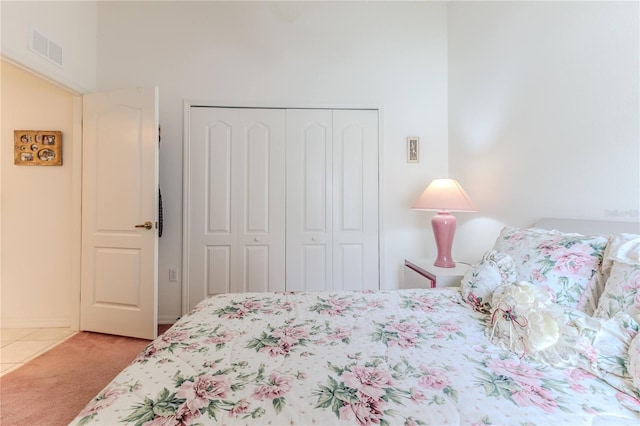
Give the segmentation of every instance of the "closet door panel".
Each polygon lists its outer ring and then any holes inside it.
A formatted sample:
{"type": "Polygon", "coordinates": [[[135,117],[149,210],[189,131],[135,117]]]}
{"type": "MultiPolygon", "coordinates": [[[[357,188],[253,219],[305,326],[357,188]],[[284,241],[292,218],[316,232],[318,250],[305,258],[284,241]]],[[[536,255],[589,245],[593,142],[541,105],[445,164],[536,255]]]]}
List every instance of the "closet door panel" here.
{"type": "Polygon", "coordinates": [[[187,259],[188,277],[188,310],[210,295],[227,292],[246,291],[278,291],[284,289],[285,271],[285,207],[285,110],[192,107],[190,112],[188,174],[189,255],[187,259]]]}
{"type": "Polygon", "coordinates": [[[327,158],[331,151],[330,141],[328,137],[328,129],[315,122],[305,130],[302,143],[302,175],[303,194],[304,222],[303,229],[307,232],[327,232],[328,226],[327,218],[330,212],[328,200],[328,191],[330,187],[330,170],[327,170],[327,158]]]}
{"type": "Polygon", "coordinates": [[[269,233],[269,189],[270,166],[269,161],[270,129],[261,123],[251,124],[247,133],[243,152],[244,156],[243,160],[245,173],[245,184],[242,197],[246,200],[243,223],[243,234],[269,233]]]}
{"type": "Polygon", "coordinates": [[[233,224],[231,220],[234,214],[232,202],[231,189],[233,182],[231,158],[233,145],[233,126],[229,120],[224,120],[220,117],[211,117],[209,108],[191,108],[189,166],[187,178],[189,182],[188,208],[189,222],[189,255],[186,259],[189,279],[188,308],[193,308],[197,303],[213,294],[228,292],[233,275],[232,270],[234,254],[232,248],[236,239],[233,233],[233,224]]]}
{"type": "Polygon", "coordinates": [[[365,145],[365,129],[359,126],[350,126],[343,129],[337,141],[336,169],[339,174],[337,182],[340,186],[335,188],[336,194],[339,199],[336,205],[340,210],[340,218],[338,225],[342,231],[349,231],[362,232],[363,224],[364,186],[363,181],[364,177],[365,145]]]}
{"type": "Polygon", "coordinates": [[[205,285],[206,291],[206,295],[210,295],[223,293],[227,293],[231,291],[231,251],[232,247],[228,245],[216,245],[214,246],[206,246],[205,249],[206,252],[204,257],[206,260],[205,267],[205,276],[206,280],[205,285]]]}
{"type": "Polygon", "coordinates": [[[238,237],[239,265],[237,270],[240,275],[234,283],[240,287],[233,291],[281,291],[285,289],[285,184],[286,116],[284,110],[270,109],[242,109],[243,127],[238,133],[240,150],[238,154],[240,164],[234,164],[238,173],[238,185],[233,187],[237,192],[237,201],[239,205],[239,233],[238,237]]]}
{"type": "Polygon", "coordinates": [[[331,243],[333,223],[332,206],[332,114],[330,110],[294,110],[287,110],[287,289],[292,291],[309,290],[319,291],[332,289],[332,266],[331,243]]]}
{"type": "Polygon", "coordinates": [[[268,246],[264,245],[245,245],[244,249],[242,265],[241,276],[239,281],[240,287],[235,289],[234,292],[265,292],[270,291],[269,279],[270,255],[268,246]]]}
{"type": "Polygon", "coordinates": [[[329,263],[327,257],[330,247],[326,244],[319,244],[307,244],[302,247],[302,254],[303,258],[302,266],[303,268],[302,273],[304,286],[294,283],[297,287],[302,287],[300,290],[313,291],[324,291],[330,289],[331,277],[327,272],[327,264],[329,263]]]}
{"type": "Polygon", "coordinates": [[[334,287],[341,289],[379,289],[378,228],[378,113],[374,110],[333,110],[333,206],[334,224],[332,252],[335,266],[333,271],[334,287]]]}
{"type": "Polygon", "coordinates": [[[205,143],[204,165],[198,160],[198,167],[203,167],[206,172],[206,185],[204,189],[204,196],[206,200],[205,208],[207,223],[205,229],[207,234],[231,236],[231,218],[232,214],[231,201],[231,147],[231,127],[223,122],[218,122],[211,127],[207,128],[208,133],[205,143]]]}
{"type": "Polygon", "coordinates": [[[365,244],[350,244],[344,243],[339,245],[339,252],[336,253],[338,268],[337,268],[341,275],[338,281],[343,283],[342,290],[353,290],[376,289],[371,287],[370,284],[363,281],[366,277],[364,269],[367,262],[365,258],[365,244]]]}

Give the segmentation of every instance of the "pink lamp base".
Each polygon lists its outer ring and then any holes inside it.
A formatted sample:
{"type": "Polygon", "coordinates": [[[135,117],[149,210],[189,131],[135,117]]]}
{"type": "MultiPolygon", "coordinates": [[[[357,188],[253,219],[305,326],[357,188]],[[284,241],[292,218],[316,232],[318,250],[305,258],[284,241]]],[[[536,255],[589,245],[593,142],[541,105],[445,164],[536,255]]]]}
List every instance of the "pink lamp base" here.
{"type": "Polygon", "coordinates": [[[441,211],[436,215],[432,217],[432,225],[438,253],[434,265],[438,267],[447,268],[451,268],[455,267],[455,262],[452,260],[451,251],[453,240],[456,228],[456,218],[447,211],[441,211]]]}

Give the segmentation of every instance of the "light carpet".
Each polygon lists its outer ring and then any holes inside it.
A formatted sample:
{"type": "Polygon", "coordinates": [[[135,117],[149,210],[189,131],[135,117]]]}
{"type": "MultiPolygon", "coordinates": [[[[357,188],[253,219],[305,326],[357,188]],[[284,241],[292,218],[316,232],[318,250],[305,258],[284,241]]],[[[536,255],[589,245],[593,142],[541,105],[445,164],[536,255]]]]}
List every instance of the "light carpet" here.
{"type": "Polygon", "coordinates": [[[80,332],[16,370],[0,377],[0,425],[5,426],[21,426],[25,425],[46,426],[67,425],[93,397],[97,395],[124,367],[131,363],[150,341],[139,339],[86,332],[80,332]]]}

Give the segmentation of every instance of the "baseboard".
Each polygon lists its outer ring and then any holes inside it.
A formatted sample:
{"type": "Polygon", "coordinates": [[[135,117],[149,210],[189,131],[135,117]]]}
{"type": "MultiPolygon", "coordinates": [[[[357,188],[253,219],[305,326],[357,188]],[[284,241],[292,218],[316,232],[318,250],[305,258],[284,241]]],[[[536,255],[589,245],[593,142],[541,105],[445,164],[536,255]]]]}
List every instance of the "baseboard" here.
{"type": "Polygon", "coordinates": [[[173,324],[178,320],[176,319],[179,319],[174,316],[159,316],[158,319],[158,324],[160,325],[173,324]]]}
{"type": "Polygon", "coordinates": [[[0,324],[0,327],[5,328],[63,328],[61,327],[70,328],[70,318],[45,318],[39,319],[30,318],[20,319],[16,318],[12,319],[8,319],[4,318],[0,324]]]}
{"type": "MultiPolygon", "coordinates": [[[[32,318],[28,319],[5,319],[0,322],[0,328],[51,328],[70,327],[70,319],[68,318],[35,319],[32,318]]],[[[161,325],[174,324],[177,320],[177,318],[173,316],[164,316],[158,318],[158,324],[161,325]]]]}

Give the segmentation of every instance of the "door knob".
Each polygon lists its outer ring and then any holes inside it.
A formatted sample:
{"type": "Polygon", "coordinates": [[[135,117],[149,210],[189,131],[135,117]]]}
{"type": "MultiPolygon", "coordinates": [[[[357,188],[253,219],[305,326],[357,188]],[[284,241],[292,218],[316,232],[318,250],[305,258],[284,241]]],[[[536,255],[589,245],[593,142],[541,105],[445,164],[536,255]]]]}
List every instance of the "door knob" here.
{"type": "Polygon", "coordinates": [[[147,221],[143,224],[135,225],[135,228],[144,228],[147,230],[149,230],[153,228],[153,225],[151,221],[147,221]]]}

